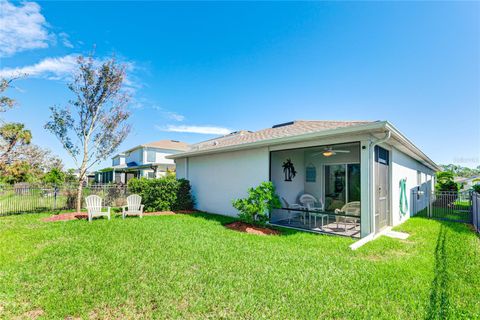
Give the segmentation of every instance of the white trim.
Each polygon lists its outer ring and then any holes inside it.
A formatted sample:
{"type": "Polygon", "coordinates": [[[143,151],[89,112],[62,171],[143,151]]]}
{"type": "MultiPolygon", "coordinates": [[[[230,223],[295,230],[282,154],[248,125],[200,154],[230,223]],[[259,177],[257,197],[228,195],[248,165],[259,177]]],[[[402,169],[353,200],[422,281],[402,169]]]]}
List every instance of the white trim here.
{"type": "Polygon", "coordinates": [[[245,149],[249,149],[288,143],[302,142],[302,141],[331,136],[365,132],[370,133],[377,133],[382,134],[386,131],[391,131],[393,138],[406,148],[409,151],[410,155],[415,154],[417,159],[423,160],[425,165],[436,171],[440,171],[442,169],[406,137],[388,121],[379,121],[371,123],[322,131],[286,137],[268,139],[259,141],[203,150],[199,150],[182,152],[172,155],[166,157],[169,159],[175,159],[200,155],[226,152],[245,149]]]}

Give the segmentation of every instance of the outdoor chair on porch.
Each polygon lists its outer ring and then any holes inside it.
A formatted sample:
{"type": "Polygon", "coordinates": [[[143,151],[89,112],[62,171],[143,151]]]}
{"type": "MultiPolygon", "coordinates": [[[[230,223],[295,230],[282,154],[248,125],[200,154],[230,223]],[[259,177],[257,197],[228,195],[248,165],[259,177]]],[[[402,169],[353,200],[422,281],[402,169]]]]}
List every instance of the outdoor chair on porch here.
{"type": "Polygon", "coordinates": [[[313,195],[309,194],[304,194],[300,197],[299,201],[308,209],[309,219],[309,226],[311,226],[311,218],[313,215],[314,219],[314,227],[316,227],[317,223],[317,217],[321,218],[321,227],[323,230],[324,223],[324,219],[327,219],[327,223],[328,221],[328,214],[324,213],[324,205],[322,201],[321,200],[317,200],[313,195]]]}
{"type": "Polygon", "coordinates": [[[336,216],[337,227],[338,229],[338,225],[339,221],[343,219],[343,220],[345,227],[345,231],[347,231],[347,224],[349,223],[353,223],[355,229],[358,224],[359,226],[360,218],[360,207],[361,209],[360,201],[353,201],[346,204],[340,209],[335,209],[335,213],[338,214],[344,214],[349,216],[336,216]]]}
{"type": "Polygon", "coordinates": [[[139,215],[141,219],[143,217],[143,213],[144,205],[141,204],[141,200],[142,200],[141,196],[134,194],[133,194],[127,197],[127,205],[122,207],[122,216],[124,220],[127,215],[139,215]]]}
{"type": "Polygon", "coordinates": [[[105,216],[110,220],[110,207],[107,207],[107,211],[103,211],[102,200],[103,202],[102,198],[96,195],[90,195],[85,198],[89,222],[91,222],[94,217],[105,216]]]}
{"type": "Polygon", "coordinates": [[[298,204],[291,204],[283,197],[281,197],[282,200],[285,204],[286,208],[287,208],[288,217],[288,223],[291,224],[292,217],[293,218],[297,218],[295,217],[300,216],[304,219],[303,220],[305,224],[305,212],[299,211],[294,211],[288,210],[289,209],[294,209],[299,210],[304,209],[304,207],[298,204]]]}

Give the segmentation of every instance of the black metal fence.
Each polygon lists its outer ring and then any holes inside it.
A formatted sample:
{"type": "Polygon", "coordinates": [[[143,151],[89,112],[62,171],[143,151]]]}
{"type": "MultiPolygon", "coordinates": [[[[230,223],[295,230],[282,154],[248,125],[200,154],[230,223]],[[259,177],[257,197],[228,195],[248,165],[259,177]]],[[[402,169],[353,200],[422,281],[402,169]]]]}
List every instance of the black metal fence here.
{"type": "Polygon", "coordinates": [[[435,191],[431,193],[424,193],[414,190],[412,193],[411,201],[412,211],[415,215],[421,215],[429,218],[453,221],[469,223],[472,223],[473,219],[472,201],[473,199],[471,191],[435,191]]]}
{"type": "Polygon", "coordinates": [[[472,194],[472,223],[474,226],[477,232],[480,233],[480,193],[474,192],[472,194]]]}
{"type": "MultiPolygon", "coordinates": [[[[23,183],[12,186],[10,185],[0,185],[0,216],[23,213],[42,212],[75,209],[77,197],[77,187],[73,185],[56,186],[40,185],[32,185],[23,183]]],[[[126,185],[104,184],[86,186],[83,190],[82,201],[82,208],[85,205],[84,200],[86,196],[95,194],[102,197],[106,206],[118,207],[126,204],[126,198],[129,193],[126,185]]]]}

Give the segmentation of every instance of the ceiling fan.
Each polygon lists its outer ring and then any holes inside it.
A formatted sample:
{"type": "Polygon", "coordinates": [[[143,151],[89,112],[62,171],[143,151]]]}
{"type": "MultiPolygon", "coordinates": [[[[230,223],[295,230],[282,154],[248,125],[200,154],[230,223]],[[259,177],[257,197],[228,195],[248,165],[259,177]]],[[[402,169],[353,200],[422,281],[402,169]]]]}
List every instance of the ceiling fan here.
{"type": "Polygon", "coordinates": [[[319,155],[323,155],[325,157],[329,157],[337,154],[338,153],[350,153],[350,151],[348,150],[333,149],[332,147],[325,147],[323,151],[314,153],[313,152],[312,157],[315,157],[319,155]]]}

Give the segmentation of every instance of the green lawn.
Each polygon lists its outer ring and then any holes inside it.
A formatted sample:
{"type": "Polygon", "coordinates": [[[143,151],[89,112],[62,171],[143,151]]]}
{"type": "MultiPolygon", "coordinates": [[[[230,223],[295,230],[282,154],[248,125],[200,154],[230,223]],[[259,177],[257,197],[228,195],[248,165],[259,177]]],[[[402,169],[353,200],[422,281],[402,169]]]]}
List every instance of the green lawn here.
{"type": "Polygon", "coordinates": [[[244,234],[226,229],[222,225],[228,218],[210,215],[184,215],[104,220],[97,220],[90,224],[84,221],[42,222],[43,214],[0,217],[0,318],[7,319],[18,316],[63,319],[69,317],[112,319],[135,318],[241,318],[312,319],[325,318],[346,319],[381,318],[386,319],[457,318],[480,319],[480,239],[464,224],[413,218],[397,229],[412,234],[406,241],[382,237],[353,252],[347,247],[355,241],[349,238],[316,235],[298,232],[287,232],[281,236],[259,236],[244,234]]]}

